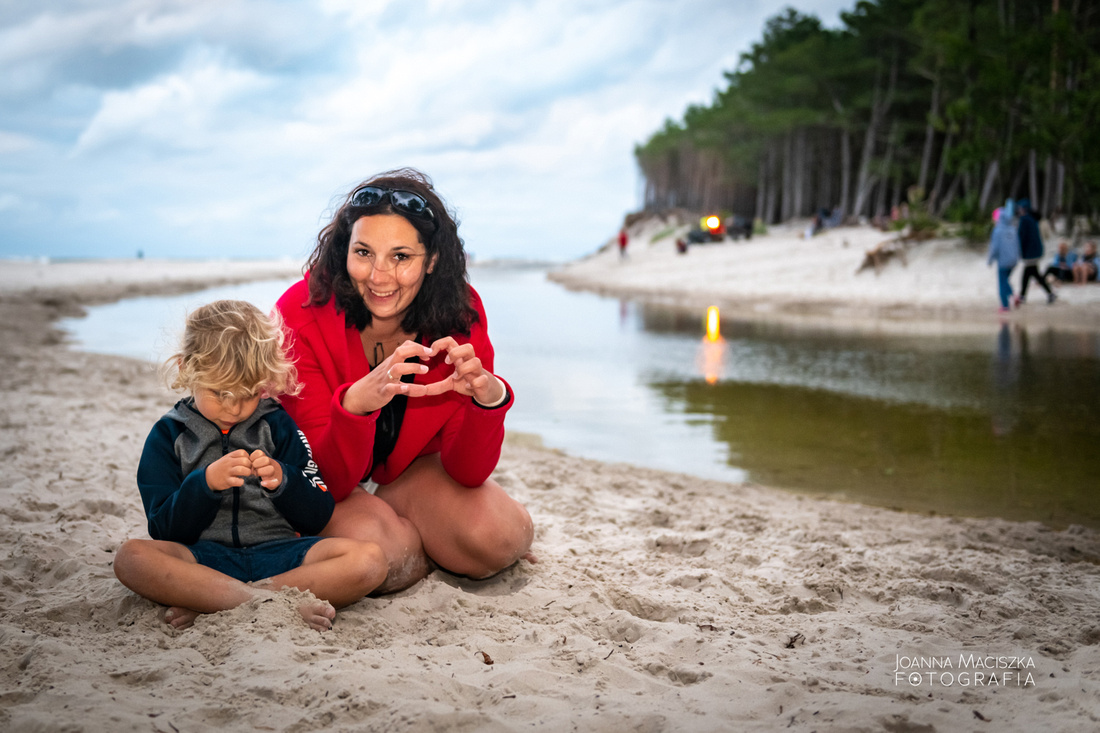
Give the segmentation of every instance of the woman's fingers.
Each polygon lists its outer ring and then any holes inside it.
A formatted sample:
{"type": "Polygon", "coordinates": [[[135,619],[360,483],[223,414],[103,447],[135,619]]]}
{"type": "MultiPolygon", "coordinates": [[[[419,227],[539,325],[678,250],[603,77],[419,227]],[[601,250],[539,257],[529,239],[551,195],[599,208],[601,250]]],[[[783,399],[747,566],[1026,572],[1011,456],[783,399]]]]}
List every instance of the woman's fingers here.
{"type": "Polygon", "coordinates": [[[432,355],[438,354],[441,351],[447,351],[448,355],[452,349],[457,347],[458,344],[453,337],[448,336],[436,340],[431,344],[430,349],[432,355]]]}
{"type": "MultiPolygon", "coordinates": [[[[407,363],[403,361],[399,361],[392,364],[381,373],[391,381],[395,382],[400,380],[404,376],[408,374],[422,374],[427,373],[428,369],[427,365],[414,363],[407,363]]],[[[380,369],[381,367],[375,368],[380,369]]]]}
{"type": "Polygon", "coordinates": [[[400,361],[402,362],[414,356],[421,358],[429,358],[436,353],[434,347],[426,347],[414,341],[408,340],[397,347],[390,357],[391,360],[400,361]]]}

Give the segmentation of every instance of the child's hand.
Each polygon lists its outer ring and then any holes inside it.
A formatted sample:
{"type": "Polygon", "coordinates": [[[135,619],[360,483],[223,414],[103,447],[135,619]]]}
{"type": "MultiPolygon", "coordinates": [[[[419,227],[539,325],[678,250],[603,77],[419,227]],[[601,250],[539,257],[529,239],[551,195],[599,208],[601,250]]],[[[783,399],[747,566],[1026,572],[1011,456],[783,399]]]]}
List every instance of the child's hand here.
{"type": "Polygon", "coordinates": [[[205,475],[207,485],[214,491],[224,491],[230,488],[242,486],[246,477],[253,473],[253,467],[248,455],[243,449],[238,449],[213,462],[206,468],[205,475]]]}
{"type": "Polygon", "coordinates": [[[261,450],[256,449],[249,457],[251,461],[252,473],[260,478],[261,486],[268,490],[276,490],[282,482],[283,475],[281,464],[268,456],[261,450]]]}

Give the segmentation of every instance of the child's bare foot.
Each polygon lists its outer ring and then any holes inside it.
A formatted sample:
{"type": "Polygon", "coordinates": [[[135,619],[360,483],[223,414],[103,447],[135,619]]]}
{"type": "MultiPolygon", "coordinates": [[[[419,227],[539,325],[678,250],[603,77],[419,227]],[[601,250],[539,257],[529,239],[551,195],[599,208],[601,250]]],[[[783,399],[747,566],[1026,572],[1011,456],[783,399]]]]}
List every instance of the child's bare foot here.
{"type": "Polygon", "coordinates": [[[330,630],[336,614],[335,608],[327,601],[316,599],[308,599],[302,601],[298,608],[300,614],[308,625],[318,631],[330,630]]]}
{"type": "Polygon", "coordinates": [[[179,607],[171,607],[166,612],[164,618],[165,622],[175,628],[181,630],[191,627],[200,613],[187,608],[179,607]]]}
{"type": "Polygon", "coordinates": [[[523,555],[521,559],[523,559],[532,564],[538,563],[538,557],[529,551],[523,555]]]}

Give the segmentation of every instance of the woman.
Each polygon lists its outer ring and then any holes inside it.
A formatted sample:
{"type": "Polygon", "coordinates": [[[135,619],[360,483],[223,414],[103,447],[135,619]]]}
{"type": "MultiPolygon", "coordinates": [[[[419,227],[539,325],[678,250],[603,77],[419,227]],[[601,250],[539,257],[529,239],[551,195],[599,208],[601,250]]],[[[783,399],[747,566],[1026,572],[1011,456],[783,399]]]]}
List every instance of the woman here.
{"type": "Polygon", "coordinates": [[[510,387],[492,372],[494,352],[487,335],[485,314],[478,294],[466,283],[466,259],[456,224],[426,176],[409,168],[378,175],[350,192],[319,236],[304,278],[283,295],[277,305],[289,332],[289,354],[295,361],[303,392],[282,402],[307,437],[328,488],[339,503],[323,534],[372,541],[383,547],[390,572],[379,593],[409,587],[429,573],[433,563],[452,573],[478,578],[490,576],[525,556],[531,562],[532,521],[526,510],[488,477],[499,459],[506,413],[513,401],[510,387]]]}

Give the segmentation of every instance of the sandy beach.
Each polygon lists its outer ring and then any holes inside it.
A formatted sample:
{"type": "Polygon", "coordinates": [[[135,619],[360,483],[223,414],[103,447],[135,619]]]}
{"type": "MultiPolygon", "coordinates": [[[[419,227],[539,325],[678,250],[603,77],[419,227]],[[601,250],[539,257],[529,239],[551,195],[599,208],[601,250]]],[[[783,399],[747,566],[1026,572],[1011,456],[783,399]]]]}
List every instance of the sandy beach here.
{"type": "MultiPolygon", "coordinates": [[[[1100,532],[1074,525],[1059,531],[1037,524],[910,514],[807,497],[751,484],[727,484],[618,464],[597,463],[543,449],[529,436],[511,435],[494,478],[531,510],[539,564],[522,563],[487,581],[469,581],[437,572],[407,592],[357,603],[341,611],[331,632],[311,632],[293,609],[292,595],[200,618],[192,629],[175,632],[162,622],[163,609],[120,586],[111,569],[113,553],[126,538],[147,536],[134,473],[148,428],[174,401],[149,363],[75,351],[52,323],[87,304],[192,288],[201,280],[224,283],[294,274],[294,263],[192,263],[136,261],[125,263],[0,263],[0,449],[4,469],[0,492],[0,729],[7,731],[640,731],[1094,731],[1100,728],[1100,532]]],[[[633,247],[627,263],[609,250],[564,269],[556,277],[572,285],[679,300],[716,298],[745,312],[796,318],[847,317],[869,323],[979,325],[995,316],[995,278],[978,252],[975,265],[949,245],[933,243],[876,273],[854,273],[877,232],[844,229],[806,243],[790,232],[750,243],[703,247],[677,258],[669,241],[633,247]]],[[[1060,290],[1061,301],[1049,308],[1039,299],[1011,317],[1057,328],[1090,328],[1100,324],[1100,287],[1060,290]]]]}
{"type": "MultiPolygon", "coordinates": [[[[622,258],[611,241],[591,256],[559,268],[550,277],[567,287],[670,303],[698,309],[717,304],[731,317],[872,330],[931,334],[966,331],[988,332],[988,326],[1002,318],[1030,327],[1100,331],[1100,284],[1056,287],[1057,302],[1048,307],[1045,294],[1034,282],[1030,286],[1026,305],[1006,316],[998,313],[996,270],[986,264],[986,246],[939,238],[908,245],[878,268],[863,268],[867,252],[899,236],[866,226],[830,228],[809,239],[803,238],[807,222],[773,226],[766,235],[746,240],[690,246],[687,254],[676,253],[675,239],[686,234],[688,227],[647,218],[629,228],[628,257],[622,258]]],[[[1018,294],[1022,265],[1012,275],[1013,286],[1018,294]]],[[[1048,242],[1047,261],[1056,248],[1048,242]]]]}

